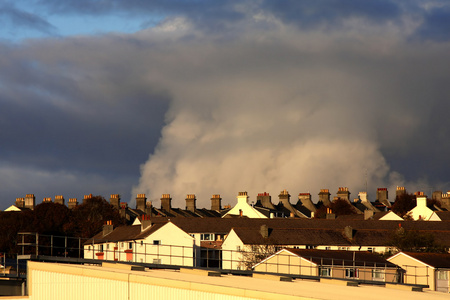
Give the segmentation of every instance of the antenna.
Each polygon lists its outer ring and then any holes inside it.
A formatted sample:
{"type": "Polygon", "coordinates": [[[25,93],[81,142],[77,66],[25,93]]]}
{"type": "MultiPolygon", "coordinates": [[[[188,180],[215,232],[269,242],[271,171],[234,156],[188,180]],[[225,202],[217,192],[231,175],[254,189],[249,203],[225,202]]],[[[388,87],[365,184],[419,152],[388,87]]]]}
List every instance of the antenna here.
{"type": "Polygon", "coordinates": [[[367,187],[368,183],[367,174],[367,167],[365,170],[365,191],[368,192],[368,188],[367,187]]]}

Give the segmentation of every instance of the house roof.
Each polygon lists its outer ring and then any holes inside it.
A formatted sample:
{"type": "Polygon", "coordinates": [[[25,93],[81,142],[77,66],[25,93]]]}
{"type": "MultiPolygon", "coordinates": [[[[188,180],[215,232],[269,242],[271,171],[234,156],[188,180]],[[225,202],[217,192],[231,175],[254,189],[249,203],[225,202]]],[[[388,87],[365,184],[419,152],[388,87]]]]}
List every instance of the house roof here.
{"type": "Polygon", "coordinates": [[[108,242],[116,242],[134,240],[138,239],[142,239],[148,236],[162,227],[167,224],[167,220],[166,222],[156,223],[153,224],[148,228],[141,232],[141,225],[121,226],[116,228],[110,233],[104,236],[103,235],[103,231],[99,233],[84,243],[85,245],[94,244],[98,244],[108,242]]]}
{"type": "MultiPolygon", "coordinates": [[[[270,230],[269,237],[280,245],[337,245],[348,246],[352,245],[369,246],[386,246],[387,242],[391,240],[396,230],[401,227],[407,230],[413,230],[418,232],[431,234],[435,237],[435,241],[446,247],[450,247],[450,221],[437,222],[415,221],[388,221],[366,220],[351,220],[337,219],[333,220],[319,219],[285,218],[263,219],[241,218],[193,218],[175,217],[171,218],[153,217],[151,220],[154,230],[170,221],[187,233],[205,233],[228,234],[233,227],[245,239],[244,243],[256,244],[261,242],[260,227],[265,224],[270,230]],[[345,238],[343,231],[346,226],[351,226],[353,235],[351,240],[345,238]]],[[[140,227],[129,226],[121,229],[116,229],[111,233],[103,237],[102,232],[93,237],[95,242],[108,241],[117,241],[144,238],[140,233],[140,227]]],[[[151,234],[148,230],[143,234],[151,234]]],[[[91,238],[87,243],[93,243],[91,238]]]]}
{"type": "Polygon", "coordinates": [[[180,228],[189,233],[228,233],[233,227],[240,228],[260,228],[261,225],[266,225],[270,228],[301,228],[308,229],[310,228],[343,230],[346,226],[350,226],[356,230],[370,229],[379,230],[395,230],[402,226],[406,230],[439,231],[446,231],[450,232],[450,221],[435,222],[415,221],[398,221],[356,220],[333,219],[335,220],[319,219],[287,218],[259,219],[257,218],[167,218],[156,217],[151,219],[152,222],[165,222],[169,220],[180,228]]]}
{"type": "Polygon", "coordinates": [[[383,258],[378,255],[365,251],[352,251],[330,250],[301,249],[286,248],[286,250],[298,256],[311,261],[318,265],[333,265],[356,266],[365,266],[369,267],[376,266],[383,266],[396,268],[397,266],[383,258]]]}
{"type": "Polygon", "coordinates": [[[450,221],[450,211],[437,211],[435,212],[442,221],[450,221]]]}
{"type": "Polygon", "coordinates": [[[446,253],[424,253],[404,252],[400,252],[405,254],[423,262],[433,267],[438,268],[450,268],[450,254],[446,253]]]}

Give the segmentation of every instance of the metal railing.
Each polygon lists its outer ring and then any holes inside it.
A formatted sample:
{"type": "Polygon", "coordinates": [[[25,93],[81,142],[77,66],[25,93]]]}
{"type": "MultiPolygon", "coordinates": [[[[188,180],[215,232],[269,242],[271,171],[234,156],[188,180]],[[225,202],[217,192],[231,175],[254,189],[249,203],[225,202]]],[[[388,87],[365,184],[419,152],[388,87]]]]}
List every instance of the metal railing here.
{"type": "MultiPolygon", "coordinates": [[[[95,241],[86,245],[87,239],[48,235],[41,235],[29,232],[19,234],[20,257],[24,258],[28,255],[58,258],[76,258],[81,263],[92,263],[106,261],[116,261],[141,264],[152,268],[172,266],[175,268],[188,267],[215,269],[225,272],[237,272],[235,271],[266,273],[287,275],[296,278],[318,279],[323,278],[336,278],[376,284],[389,282],[398,283],[423,284],[422,275],[419,271],[411,272],[407,270],[406,274],[400,269],[387,264],[341,259],[310,257],[299,258],[290,254],[279,253],[271,258],[265,259],[280,249],[275,247],[266,251],[259,249],[253,249],[249,251],[206,248],[195,245],[167,245],[156,242],[152,243],[145,243],[141,241],[106,242],[97,245],[95,241]]],[[[16,259],[17,270],[19,270],[20,259],[16,259]]]]}

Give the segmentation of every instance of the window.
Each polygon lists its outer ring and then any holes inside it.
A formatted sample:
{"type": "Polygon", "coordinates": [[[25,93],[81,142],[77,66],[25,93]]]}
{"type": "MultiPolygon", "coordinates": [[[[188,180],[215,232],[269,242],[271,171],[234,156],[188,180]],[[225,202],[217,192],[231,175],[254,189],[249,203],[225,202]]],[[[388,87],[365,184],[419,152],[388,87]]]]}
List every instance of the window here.
{"type": "Polygon", "coordinates": [[[207,234],[201,234],[201,240],[204,241],[214,241],[214,234],[209,234],[209,233],[207,234]]]}
{"type": "Polygon", "coordinates": [[[121,245],[121,248],[124,248],[124,243],[122,241],[121,245]]]}
{"type": "Polygon", "coordinates": [[[128,249],[132,249],[133,243],[131,242],[129,242],[128,249]]]}
{"type": "Polygon", "coordinates": [[[448,280],[448,271],[446,270],[438,270],[437,273],[437,279],[440,280],[448,280]]]}
{"type": "Polygon", "coordinates": [[[99,247],[99,252],[103,252],[103,244],[100,244],[99,247]]]}
{"type": "Polygon", "coordinates": [[[315,249],[316,247],[317,246],[311,245],[306,245],[306,249],[315,249]]]}
{"type": "Polygon", "coordinates": [[[374,249],[372,247],[368,247],[367,251],[373,253],[374,249]]]}
{"type": "Polygon", "coordinates": [[[372,272],[372,276],[373,280],[384,280],[385,274],[383,269],[373,269],[372,272]]]}
{"type": "Polygon", "coordinates": [[[324,277],[331,277],[331,268],[320,268],[319,271],[319,276],[324,277]]]}
{"type": "Polygon", "coordinates": [[[153,240],[153,245],[160,245],[161,243],[161,241],[159,240],[153,240]]]}
{"type": "Polygon", "coordinates": [[[239,246],[237,246],[236,249],[237,251],[241,251],[241,247],[239,246]]]}
{"type": "Polygon", "coordinates": [[[144,241],[142,239],[140,242],[140,246],[143,246],[144,245],[144,241]]]}
{"type": "Polygon", "coordinates": [[[107,244],[106,247],[107,250],[109,250],[109,244],[107,244]]]}
{"type": "Polygon", "coordinates": [[[354,268],[346,268],[345,273],[345,277],[348,278],[358,278],[358,269],[354,268]]]}
{"type": "Polygon", "coordinates": [[[153,264],[161,264],[161,259],[153,259],[153,264]]]}

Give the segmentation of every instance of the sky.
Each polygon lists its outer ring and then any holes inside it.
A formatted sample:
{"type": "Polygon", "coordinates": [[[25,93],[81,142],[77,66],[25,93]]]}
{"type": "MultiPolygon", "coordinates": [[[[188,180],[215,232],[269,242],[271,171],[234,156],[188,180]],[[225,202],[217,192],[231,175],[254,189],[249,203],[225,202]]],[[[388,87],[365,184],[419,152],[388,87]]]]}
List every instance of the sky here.
{"type": "Polygon", "coordinates": [[[122,200],[133,206],[136,194],[143,193],[159,208],[161,194],[171,194],[173,207],[184,208],[186,194],[196,194],[198,207],[209,207],[212,194],[221,194],[222,205],[235,204],[238,192],[247,191],[252,202],[260,192],[270,192],[274,204],[281,190],[288,189],[295,204],[299,192],[310,192],[315,202],[320,189],[328,188],[333,196],[340,187],[348,187],[354,199],[360,191],[368,191],[370,200],[374,201],[376,188],[388,187],[390,200],[394,200],[396,186],[405,186],[408,192],[450,191],[450,126],[448,122],[450,107],[450,2],[437,0],[411,1],[370,0],[364,1],[337,0],[307,1],[302,0],[206,1],[30,0],[3,0],[0,7],[0,209],[6,209],[19,197],[34,193],[38,204],[45,197],[83,198],[86,194],[101,195],[108,199],[110,194],[120,194],[122,200]]]}

